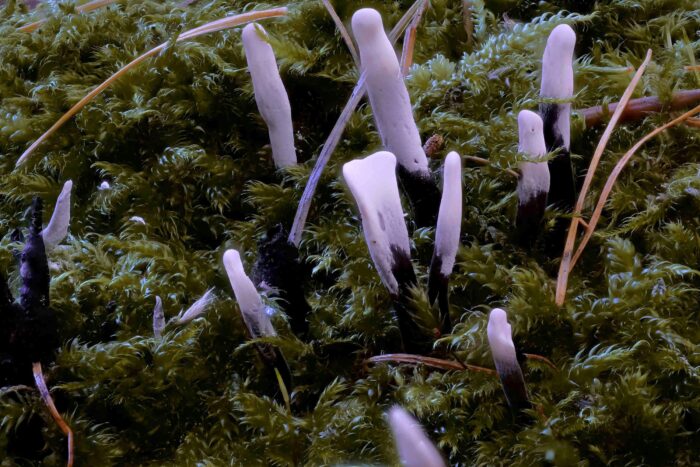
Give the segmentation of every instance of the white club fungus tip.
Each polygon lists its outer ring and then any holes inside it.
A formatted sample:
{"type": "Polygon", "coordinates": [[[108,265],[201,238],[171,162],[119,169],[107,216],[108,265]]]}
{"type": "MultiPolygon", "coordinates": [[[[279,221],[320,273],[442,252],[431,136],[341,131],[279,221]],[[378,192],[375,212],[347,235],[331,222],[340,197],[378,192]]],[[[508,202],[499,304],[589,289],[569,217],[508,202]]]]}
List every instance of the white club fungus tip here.
{"type": "Polygon", "coordinates": [[[394,406],[388,412],[388,418],[400,459],[403,466],[408,467],[444,467],[445,463],[440,453],[429,438],[428,438],[420,424],[405,410],[399,406],[394,406]]]}
{"type": "Polygon", "coordinates": [[[552,98],[567,98],[573,95],[574,80],[573,75],[573,57],[576,40],[576,34],[570,26],[565,24],[561,24],[554,28],[547,41],[542,62],[542,67],[541,96],[552,98]]]}
{"type": "Polygon", "coordinates": [[[110,183],[109,182],[105,180],[106,181],[102,181],[98,188],[99,191],[109,190],[111,187],[110,183]]]}
{"type": "Polygon", "coordinates": [[[524,110],[518,114],[519,141],[519,150],[532,157],[533,162],[522,162],[520,166],[521,176],[519,180],[517,189],[520,205],[543,193],[548,193],[550,186],[550,173],[546,162],[534,162],[547,154],[543,130],[543,122],[539,115],[532,111],[524,110]]]}
{"type": "Polygon", "coordinates": [[[146,225],[146,222],[142,217],[138,216],[133,216],[128,220],[130,221],[141,224],[146,225]]]}
{"type": "Polygon", "coordinates": [[[229,249],[224,253],[223,262],[229,279],[245,323],[250,333],[251,337],[256,338],[266,336],[274,336],[276,334],[261,298],[253,283],[247,275],[244,270],[239,252],[233,249],[229,249]]]}
{"type": "Polygon", "coordinates": [[[511,326],[508,321],[506,312],[502,309],[496,308],[490,312],[487,330],[488,340],[496,366],[499,367],[499,364],[518,365],[515,347],[512,338],[511,326]]]}
{"type": "Polygon", "coordinates": [[[511,328],[505,311],[499,308],[495,308],[491,311],[487,328],[488,339],[495,366],[503,387],[504,392],[510,406],[514,409],[522,409],[530,406],[528,393],[522,372],[518,360],[512,337],[511,328]]]}
{"type": "Polygon", "coordinates": [[[368,248],[382,281],[392,295],[399,294],[399,285],[392,271],[397,254],[410,258],[410,246],[396,178],[396,157],[390,152],[381,151],[362,159],[356,159],[343,165],[343,175],[358,206],[362,221],[364,234],[368,248]]]}
{"type": "Polygon", "coordinates": [[[53,250],[67,235],[68,229],[70,222],[71,192],[73,184],[71,180],[65,182],[61,192],[58,196],[52,216],[47,226],[43,229],[42,234],[44,244],[46,252],[53,250]]]}
{"type": "Polygon", "coordinates": [[[187,309],[183,311],[176,317],[175,322],[178,324],[185,324],[203,315],[215,299],[214,288],[209,289],[187,309]]]}
{"type": "Polygon", "coordinates": [[[443,170],[443,189],[437,222],[435,242],[435,255],[441,259],[440,273],[444,276],[449,276],[452,271],[459,245],[462,216],[462,183],[461,158],[456,152],[452,151],[446,157],[443,170]]]}
{"type": "Polygon", "coordinates": [[[272,47],[265,39],[266,33],[262,26],[255,23],[250,23],[243,28],[242,39],[249,70],[251,75],[257,107],[268,127],[270,141],[275,165],[279,168],[295,165],[297,160],[294,142],[294,134],[292,121],[291,108],[286,90],[281,79],[272,47]]]}
{"type": "Polygon", "coordinates": [[[163,307],[161,298],[157,295],[154,300],[156,301],[153,312],[153,331],[155,337],[160,338],[165,327],[165,320],[163,307]]]}
{"type": "Polygon", "coordinates": [[[409,172],[428,174],[428,161],[422,146],[419,133],[413,117],[410,99],[403,78],[395,51],[384,30],[381,16],[375,9],[364,8],[355,12],[352,18],[352,29],[359,48],[362,70],[366,77],[367,91],[377,127],[383,143],[387,150],[395,154],[400,165],[409,172]]]}

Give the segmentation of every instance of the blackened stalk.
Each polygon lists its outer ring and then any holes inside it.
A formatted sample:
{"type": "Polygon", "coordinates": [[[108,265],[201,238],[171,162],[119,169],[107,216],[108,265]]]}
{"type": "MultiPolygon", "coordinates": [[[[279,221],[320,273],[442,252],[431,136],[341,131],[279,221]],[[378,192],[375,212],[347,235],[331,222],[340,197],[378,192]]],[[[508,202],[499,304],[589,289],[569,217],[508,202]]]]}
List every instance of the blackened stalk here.
{"type": "Polygon", "coordinates": [[[299,258],[299,250],[288,239],[289,232],[279,223],[270,229],[258,245],[258,255],[253,274],[256,283],[262,288],[271,287],[277,290],[278,295],[282,300],[281,306],[289,317],[291,329],[298,337],[302,338],[307,334],[309,326],[308,319],[311,309],[305,297],[304,288],[306,275],[299,258]]]}

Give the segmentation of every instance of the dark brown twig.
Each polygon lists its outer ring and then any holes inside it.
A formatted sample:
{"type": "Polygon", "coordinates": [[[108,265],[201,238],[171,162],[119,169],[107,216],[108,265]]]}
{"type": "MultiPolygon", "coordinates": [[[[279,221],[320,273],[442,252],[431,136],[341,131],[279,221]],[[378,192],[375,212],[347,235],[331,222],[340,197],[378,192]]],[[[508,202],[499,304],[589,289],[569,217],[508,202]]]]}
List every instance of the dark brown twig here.
{"type": "MultiPolygon", "coordinates": [[[[665,108],[669,110],[678,110],[689,107],[700,101],[700,89],[684,90],[674,93],[669,103],[663,103],[658,97],[654,96],[635,99],[630,100],[626,108],[621,115],[619,121],[622,122],[627,122],[641,119],[650,113],[662,111],[665,108]]],[[[617,107],[618,103],[613,103],[606,106],[596,106],[576,111],[585,118],[586,127],[592,127],[605,123],[614,112],[617,107]]]]}
{"type": "Polygon", "coordinates": [[[68,438],[68,455],[67,466],[72,467],[74,460],[74,442],[73,433],[69,425],[64,420],[56,408],[46,384],[42,369],[42,366],[40,362],[35,362],[33,365],[33,373],[35,382],[43,401],[49,410],[52,417],[62,431],[68,438]]]}
{"type": "Polygon", "coordinates": [[[495,370],[474,365],[467,364],[460,362],[440,359],[431,357],[427,357],[418,355],[397,353],[398,354],[385,354],[372,357],[367,360],[368,363],[397,363],[420,364],[448,371],[462,371],[467,370],[489,374],[494,376],[497,374],[495,370]]]}

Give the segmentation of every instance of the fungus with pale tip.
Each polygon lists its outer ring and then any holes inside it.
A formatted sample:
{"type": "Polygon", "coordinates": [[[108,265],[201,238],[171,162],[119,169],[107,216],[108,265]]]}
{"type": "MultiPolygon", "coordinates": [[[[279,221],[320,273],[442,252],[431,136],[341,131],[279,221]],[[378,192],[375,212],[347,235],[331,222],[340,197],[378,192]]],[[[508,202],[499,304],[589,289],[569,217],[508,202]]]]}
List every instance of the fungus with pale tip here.
{"type": "Polygon", "coordinates": [[[451,325],[449,314],[448,289],[449,278],[453,269],[457,252],[459,247],[462,216],[462,184],[461,161],[460,155],[453,151],[449,153],[445,159],[443,171],[443,189],[436,229],[434,250],[430,268],[428,294],[431,303],[438,299],[441,316],[443,331],[449,332],[451,325]]]}
{"type": "MultiPolygon", "coordinates": [[[[252,338],[256,338],[276,336],[276,332],[261,298],[252,281],[245,273],[239,252],[233,248],[224,252],[223,263],[240,309],[245,324],[252,338]]],[[[275,346],[267,344],[255,345],[262,359],[270,369],[278,371],[287,389],[291,390],[292,386],[291,373],[284,357],[280,350],[275,346]]]]}
{"type": "Polygon", "coordinates": [[[496,369],[502,384],[505,395],[509,405],[515,412],[530,407],[529,397],[521,368],[518,361],[515,347],[513,342],[511,328],[505,311],[499,308],[495,308],[490,312],[487,330],[488,340],[496,369]]]}
{"type": "Polygon", "coordinates": [[[155,300],[156,302],[153,311],[153,329],[155,337],[160,338],[165,327],[165,320],[163,307],[161,298],[156,295],[155,300]]]}
{"type": "Polygon", "coordinates": [[[545,211],[550,184],[550,173],[546,162],[537,162],[537,160],[545,156],[547,152],[543,132],[543,122],[537,113],[526,110],[522,110],[518,115],[519,141],[519,151],[531,157],[531,161],[521,162],[520,167],[520,175],[517,186],[518,202],[518,208],[516,218],[516,225],[519,241],[524,245],[530,245],[536,240],[545,211]]]}
{"type": "Polygon", "coordinates": [[[247,62],[253,84],[256,103],[259,111],[267,124],[274,163],[279,168],[295,165],[297,160],[294,142],[294,134],[292,121],[291,108],[286,90],[281,79],[272,47],[265,39],[266,35],[264,28],[256,23],[250,23],[243,28],[242,37],[247,62]]]}
{"type": "Polygon", "coordinates": [[[185,324],[203,315],[215,299],[213,288],[209,289],[188,308],[180,313],[173,321],[177,324],[185,324]]]}
{"type": "Polygon", "coordinates": [[[73,184],[71,180],[67,180],[64,184],[62,190],[58,196],[52,216],[47,226],[43,229],[42,234],[45,250],[47,253],[54,249],[67,235],[68,229],[70,222],[71,196],[71,192],[73,184]]]}
{"type": "Polygon", "coordinates": [[[394,406],[388,412],[388,420],[394,437],[395,443],[402,465],[406,467],[445,467],[445,463],[440,453],[419,424],[407,411],[399,406],[394,406]]]}
{"type": "MultiPolygon", "coordinates": [[[[565,103],[548,103],[540,105],[540,112],[542,116],[546,146],[548,152],[560,149],[559,154],[548,162],[551,179],[549,194],[549,203],[562,210],[569,211],[573,208],[576,196],[573,172],[569,150],[570,144],[570,124],[571,102],[565,103]]],[[[573,65],[573,56],[576,39],[576,35],[572,28],[564,23],[555,27],[548,38],[542,61],[542,72],[540,96],[545,98],[562,99],[570,99],[573,95],[574,86],[573,65]]]]}
{"type": "Polygon", "coordinates": [[[362,72],[366,77],[367,92],[377,128],[380,134],[384,147],[395,155],[398,161],[402,181],[416,213],[416,220],[419,225],[430,225],[435,218],[439,194],[430,172],[427,160],[413,115],[409,95],[403,79],[396,53],[384,30],[381,16],[375,9],[363,8],[355,12],[352,18],[352,29],[359,48],[362,72]]]}
{"type": "Polygon", "coordinates": [[[391,152],[380,151],[363,159],[354,160],[343,165],[343,175],[359,208],[366,243],[381,280],[393,298],[404,347],[406,351],[418,353],[429,351],[432,346],[426,337],[427,333],[414,318],[409,310],[411,293],[410,289],[416,285],[417,281],[411,260],[409,239],[399,194],[396,176],[396,158],[391,152]]]}

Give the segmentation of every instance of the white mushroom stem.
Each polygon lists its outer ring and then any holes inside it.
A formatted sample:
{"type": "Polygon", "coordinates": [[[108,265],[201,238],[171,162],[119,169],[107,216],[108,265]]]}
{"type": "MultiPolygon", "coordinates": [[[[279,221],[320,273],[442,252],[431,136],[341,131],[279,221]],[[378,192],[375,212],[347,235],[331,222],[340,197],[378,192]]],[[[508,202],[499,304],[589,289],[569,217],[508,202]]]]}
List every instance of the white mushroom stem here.
{"type": "Polygon", "coordinates": [[[454,265],[460,237],[462,216],[462,184],[461,161],[460,155],[453,151],[448,154],[445,160],[443,171],[443,189],[436,228],[434,257],[440,258],[440,273],[447,278],[451,273],[454,265]]]}
{"type": "Polygon", "coordinates": [[[510,407],[515,410],[530,407],[529,398],[522,371],[518,362],[515,348],[512,337],[511,327],[508,321],[506,312],[498,307],[490,312],[487,330],[488,339],[494,363],[510,407]]]}
{"type": "Polygon", "coordinates": [[[294,142],[294,134],[292,122],[291,108],[286,90],[281,79],[272,47],[266,40],[266,33],[262,26],[255,23],[250,23],[243,28],[242,38],[249,70],[251,75],[257,107],[268,127],[270,141],[275,165],[279,168],[295,165],[297,161],[294,142]]]}
{"type": "Polygon", "coordinates": [[[521,162],[520,167],[520,175],[517,187],[517,192],[519,201],[516,219],[516,223],[521,243],[528,245],[533,243],[536,239],[546,207],[548,194],[550,186],[550,174],[547,162],[536,162],[548,153],[547,152],[544,138],[542,121],[538,114],[524,109],[518,116],[519,140],[519,151],[531,157],[531,161],[521,162]]]}
{"type": "Polygon", "coordinates": [[[443,170],[443,188],[437,223],[435,238],[435,245],[430,267],[428,287],[428,294],[431,304],[438,300],[443,331],[449,332],[451,328],[449,313],[448,291],[449,279],[453,269],[460,241],[462,214],[462,186],[461,157],[455,152],[450,152],[446,157],[443,170]]]}
{"type": "Polygon", "coordinates": [[[396,158],[391,152],[380,151],[363,159],[357,159],[343,165],[343,175],[358,206],[362,220],[364,235],[372,258],[382,281],[391,294],[396,298],[399,294],[401,285],[395,276],[395,268],[410,266],[410,245],[399,194],[396,176],[396,158]]]}
{"type": "Polygon", "coordinates": [[[276,333],[260,296],[251,280],[245,273],[241,260],[239,252],[231,248],[224,253],[223,262],[246,326],[248,329],[252,338],[257,338],[267,336],[275,336],[276,333]]]}
{"type": "Polygon", "coordinates": [[[423,176],[429,176],[428,161],[422,147],[419,133],[413,117],[410,99],[402,75],[396,53],[385,32],[380,14],[372,8],[364,8],[355,12],[352,18],[352,31],[359,47],[362,71],[366,74],[367,91],[377,127],[385,147],[397,157],[400,165],[410,173],[417,173],[423,176]]]}
{"type": "MultiPolygon", "coordinates": [[[[562,148],[560,153],[549,162],[551,176],[550,203],[554,203],[566,210],[571,209],[575,201],[575,188],[569,152],[570,142],[570,124],[571,102],[541,104],[540,111],[544,125],[544,134],[547,150],[552,151],[558,148],[562,148]]],[[[562,99],[570,99],[573,95],[574,86],[573,65],[573,56],[576,39],[575,33],[570,26],[563,24],[558,26],[553,30],[548,38],[542,61],[542,75],[540,95],[545,98],[562,99]]]]}
{"type": "Polygon", "coordinates": [[[153,331],[155,337],[160,338],[165,327],[165,320],[163,307],[161,298],[158,296],[155,297],[156,301],[153,312],[153,331]]]}
{"type": "Polygon", "coordinates": [[[425,433],[423,429],[417,421],[405,410],[399,406],[394,406],[389,410],[388,415],[389,424],[391,428],[402,465],[406,467],[443,467],[446,465],[440,453],[425,433]]]}
{"type": "Polygon", "coordinates": [[[176,324],[185,324],[203,315],[207,310],[215,298],[213,288],[208,290],[188,308],[177,316],[174,320],[176,324]]]}
{"type": "Polygon", "coordinates": [[[69,180],[64,183],[62,190],[57,199],[53,213],[48,225],[42,230],[42,236],[45,247],[47,253],[54,249],[67,235],[70,219],[72,181],[69,180]]]}

